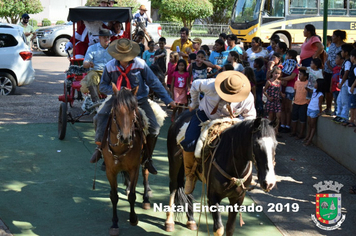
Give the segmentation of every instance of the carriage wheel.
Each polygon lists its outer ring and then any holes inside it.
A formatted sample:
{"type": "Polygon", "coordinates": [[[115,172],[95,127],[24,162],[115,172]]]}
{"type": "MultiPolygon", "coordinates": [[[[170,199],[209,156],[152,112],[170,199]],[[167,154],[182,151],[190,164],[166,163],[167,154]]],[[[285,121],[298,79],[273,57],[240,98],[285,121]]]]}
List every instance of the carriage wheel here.
{"type": "Polygon", "coordinates": [[[62,140],[64,139],[66,134],[67,120],[67,103],[63,102],[60,105],[59,113],[58,118],[58,137],[61,141],[62,140]]]}

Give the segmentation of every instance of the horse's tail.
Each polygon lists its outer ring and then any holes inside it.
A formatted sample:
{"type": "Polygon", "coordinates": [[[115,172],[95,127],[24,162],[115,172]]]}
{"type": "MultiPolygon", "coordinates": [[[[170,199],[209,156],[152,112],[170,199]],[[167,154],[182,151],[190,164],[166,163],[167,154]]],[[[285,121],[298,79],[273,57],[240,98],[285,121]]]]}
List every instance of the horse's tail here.
{"type": "Polygon", "coordinates": [[[193,214],[193,206],[194,198],[192,194],[185,194],[184,190],[184,186],[179,186],[176,192],[174,202],[175,206],[183,206],[186,211],[187,209],[188,211],[189,212],[182,211],[184,212],[177,212],[177,211],[174,213],[175,217],[178,221],[182,220],[180,219],[182,215],[181,213],[193,214]],[[185,208],[187,206],[188,209],[185,208]]]}

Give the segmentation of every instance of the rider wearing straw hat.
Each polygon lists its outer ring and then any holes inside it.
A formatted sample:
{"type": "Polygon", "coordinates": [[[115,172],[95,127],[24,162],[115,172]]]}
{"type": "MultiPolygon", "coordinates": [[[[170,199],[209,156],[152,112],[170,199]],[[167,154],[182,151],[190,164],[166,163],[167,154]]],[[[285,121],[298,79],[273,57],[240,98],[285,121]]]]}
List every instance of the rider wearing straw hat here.
{"type": "MultiPolygon", "coordinates": [[[[100,83],[99,88],[100,92],[109,95],[113,94],[112,83],[116,83],[118,90],[122,87],[135,88],[138,86],[137,99],[140,108],[144,110],[149,120],[149,133],[146,138],[148,153],[148,159],[145,164],[145,166],[151,174],[156,174],[157,172],[152,163],[152,155],[160,129],[152,109],[148,101],[149,88],[153,90],[163,102],[175,108],[175,104],[159,80],[143,60],[137,57],[137,56],[140,51],[139,45],[133,41],[123,38],[112,42],[107,49],[108,52],[114,59],[108,62],[105,67],[100,83]]],[[[95,141],[99,146],[93,155],[90,162],[95,163],[101,158],[100,145],[109,116],[109,115],[112,106],[111,99],[105,103],[103,107],[94,118],[94,122],[96,126],[96,132],[95,141]]]]}
{"type": "Polygon", "coordinates": [[[146,9],[145,5],[141,5],[138,12],[132,16],[134,21],[133,25],[137,27],[140,27],[151,40],[152,40],[152,37],[146,29],[147,27],[147,22],[152,23],[152,19],[148,16],[147,11],[147,7],[146,9]]]}
{"type": "Polygon", "coordinates": [[[185,134],[185,139],[180,143],[183,148],[183,155],[186,179],[185,188],[185,193],[188,194],[192,193],[195,187],[195,183],[197,178],[195,175],[195,169],[197,165],[194,155],[195,146],[201,132],[200,123],[208,120],[212,120],[225,117],[236,117],[240,116],[244,119],[252,119],[256,118],[256,112],[254,104],[254,98],[251,92],[250,82],[245,75],[237,71],[227,71],[219,73],[216,79],[199,79],[194,81],[191,87],[191,103],[189,106],[189,110],[191,111],[198,107],[195,114],[191,118],[190,122],[185,134]],[[200,93],[204,93],[203,99],[199,100],[200,93]]]}

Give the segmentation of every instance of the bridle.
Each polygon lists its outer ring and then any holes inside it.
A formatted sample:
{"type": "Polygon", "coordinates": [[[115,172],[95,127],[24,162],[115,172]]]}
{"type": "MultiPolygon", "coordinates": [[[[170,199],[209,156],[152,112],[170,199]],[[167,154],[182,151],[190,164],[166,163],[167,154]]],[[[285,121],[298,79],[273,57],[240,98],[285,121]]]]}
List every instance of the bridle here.
{"type": "MultiPolygon", "coordinates": [[[[142,129],[142,125],[138,120],[138,116],[136,110],[134,110],[134,116],[131,129],[132,141],[128,144],[126,144],[127,148],[127,150],[123,153],[119,155],[114,154],[112,148],[112,147],[116,147],[120,145],[120,140],[121,130],[119,125],[117,121],[117,118],[116,113],[114,108],[112,108],[110,112],[110,114],[109,121],[111,117],[114,122],[110,122],[109,123],[107,133],[108,151],[113,157],[115,159],[115,163],[116,165],[119,159],[120,158],[125,156],[132,150],[133,146],[133,140],[135,139],[136,135],[136,131],[140,130],[141,127],[142,129]],[[116,125],[117,132],[116,137],[117,138],[117,142],[113,144],[111,141],[110,136],[111,127],[112,123],[116,125]]],[[[144,136],[142,133],[141,137],[141,141],[144,141],[144,136]]]]}

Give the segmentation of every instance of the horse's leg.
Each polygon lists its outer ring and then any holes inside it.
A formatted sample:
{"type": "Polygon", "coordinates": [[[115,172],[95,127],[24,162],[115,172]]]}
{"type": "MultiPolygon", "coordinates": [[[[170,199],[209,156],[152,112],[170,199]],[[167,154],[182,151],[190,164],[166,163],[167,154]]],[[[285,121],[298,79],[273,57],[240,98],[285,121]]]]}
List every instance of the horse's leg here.
{"type": "Polygon", "coordinates": [[[148,180],[149,172],[146,168],[142,168],[143,184],[144,187],[143,200],[142,208],[146,210],[150,209],[151,208],[149,198],[150,198],[149,193],[150,191],[151,193],[151,189],[150,189],[148,180]]]}
{"type": "Polygon", "coordinates": [[[114,174],[107,171],[106,174],[111,187],[110,195],[111,203],[112,201],[113,212],[113,216],[112,221],[113,223],[110,229],[110,235],[119,235],[118,219],[117,212],[117,205],[119,198],[118,199],[117,186],[117,176],[114,174]]]}
{"type": "Polygon", "coordinates": [[[125,193],[126,191],[126,196],[128,196],[130,192],[130,181],[128,173],[126,171],[122,173],[124,173],[124,179],[125,177],[124,184],[126,186],[125,193]]]}
{"type": "MultiPolygon", "coordinates": [[[[226,226],[226,236],[232,236],[234,233],[235,228],[235,224],[237,213],[236,211],[230,211],[228,214],[228,218],[226,226]]],[[[239,206],[241,206],[243,202],[245,195],[246,194],[242,194],[242,196],[234,198],[229,198],[230,205],[233,206],[236,204],[239,206]]],[[[240,223],[241,227],[243,223],[244,225],[243,221],[241,221],[240,223]]],[[[242,220],[242,218],[240,219],[242,220]]]]}
{"type": "Polygon", "coordinates": [[[130,192],[128,196],[128,200],[130,204],[130,217],[129,217],[131,226],[132,225],[135,226],[138,224],[138,219],[134,209],[135,205],[136,197],[136,192],[135,192],[139,174],[139,165],[137,168],[132,170],[129,173],[131,185],[130,183],[130,192]]]}
{"type": "MultiPolygon", "coordinates": [[[[168,232],[173,232],[174,230],[174,215],[173,211],[170,211],[166,213],[167,218],[165,224],[165,230],[168,232]]],[[[170,195],[169,204],[170,208],[174,203],[175,195],[177,190],[173,190],[170,195]]]]}
{"type": "Polygon", "coordinates": [[[214,236],[222,236],[224,233],[224,228],[222,223],[221,216],[220,212],[218,211],[220,202],[222,200],[217,196],[218,194],[219,193],[213,192],[213,189],[212,189],[208,192],[211,192],[208,197],[208,203],[210,210],[212,205],[213,206],[217,207],[211,213],[213,217],[214,224],[213,225],[214,236]]]}

